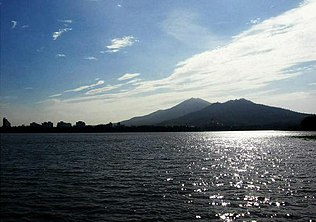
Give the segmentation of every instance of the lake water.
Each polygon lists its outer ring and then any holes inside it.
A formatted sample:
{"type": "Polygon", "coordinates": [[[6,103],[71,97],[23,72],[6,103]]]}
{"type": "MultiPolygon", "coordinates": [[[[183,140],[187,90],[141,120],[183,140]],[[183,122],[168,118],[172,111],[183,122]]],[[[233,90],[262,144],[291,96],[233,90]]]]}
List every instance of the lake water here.
{"type": "Polygon", "coordinates": [[[1,134],[1,221],[154,221],[270,221],[316,221],[316,141],[293,137],[293,135],[311,135],[311,132],[247,131],[241,132],[160,133],[90,134],[1,134]]]}

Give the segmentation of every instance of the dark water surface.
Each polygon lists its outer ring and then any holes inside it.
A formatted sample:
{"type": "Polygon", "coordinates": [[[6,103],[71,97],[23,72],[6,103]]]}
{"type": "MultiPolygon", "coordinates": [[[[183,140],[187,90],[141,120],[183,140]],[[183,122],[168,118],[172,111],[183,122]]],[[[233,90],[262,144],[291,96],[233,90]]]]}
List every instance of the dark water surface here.
{"type": "Polygon", "coordinates": [[[194,221],[253,221],[316,221],[316,141],[293,137],[291,135],[304,135],[313,133],[261,131],[247,132],[166,133],[102,134],[1,134],[1,221],[194,221]]]}

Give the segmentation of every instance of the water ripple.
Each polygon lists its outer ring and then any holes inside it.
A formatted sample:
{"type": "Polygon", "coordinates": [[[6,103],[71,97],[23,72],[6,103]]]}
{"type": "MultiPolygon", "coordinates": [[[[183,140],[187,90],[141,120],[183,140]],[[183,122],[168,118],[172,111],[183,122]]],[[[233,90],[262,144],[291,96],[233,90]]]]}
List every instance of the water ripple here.
{"type": "Polygon", "coordinates": [[[315,141],[296,138],[291,136],[303,134],[298,132],[254,131],[250,132],[184,133],[111,134],[55,134],[1,135],[1,221],[171,221],[232,221],[236,220],[257,221],[312,221],[316,220],[316,184],[315,141]]]}

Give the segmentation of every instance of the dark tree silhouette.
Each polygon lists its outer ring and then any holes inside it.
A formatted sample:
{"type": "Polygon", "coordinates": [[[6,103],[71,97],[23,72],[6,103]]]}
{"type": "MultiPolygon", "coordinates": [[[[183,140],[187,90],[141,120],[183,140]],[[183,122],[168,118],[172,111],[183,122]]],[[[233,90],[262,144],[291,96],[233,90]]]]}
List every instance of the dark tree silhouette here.
{"type": "Polygon", "coordinates": [[[310,115],[312,116],[308,116],[303,119],[301,123],[301,126],[303,130],[305,130],[316,131],[316,115],[310,115]]]}
{"type": "Polygon", "coordinates": [[[6,128],[10,128],[11,127],[11,123],[5,118],[3,118],[3,126],[1,127],[6,128]]]}

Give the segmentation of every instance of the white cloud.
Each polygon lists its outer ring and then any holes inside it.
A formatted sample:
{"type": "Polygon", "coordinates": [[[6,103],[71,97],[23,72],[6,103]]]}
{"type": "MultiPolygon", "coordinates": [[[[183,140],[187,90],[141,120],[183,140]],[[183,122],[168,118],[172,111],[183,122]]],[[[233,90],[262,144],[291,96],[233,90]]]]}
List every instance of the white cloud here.
{"type": "Polygon", "coordinates": [[[81,86],[74,89],[65,90],[64,92],[78,92],[84,90],[93,88],[97,86],[102,85],[105,83],[103,80],[99,80],[97,83],[89,85],[81,86]]]}
{"type": "Polygon", "coordinates": [[[111,40],[111,45],[106,46],[108,52],[113,52],[111,53],[117,52],[123,48],[130,46],[131,46],[136,42],[138,41],[135,37],[131,36],[124,36],[126,37],[119,38],[115,38],[111,40]]]}
{"type": "Polygon", "coordinates": [[[29,28],[31,26],[27,25],[23,25],[22,28],[24,29],[25,28],[29,28]]]}
{"type": "Polygon", "coordinates": [[[234,37],[230,43],[223,47],[201,53],[179,63],[176,68],[170,76],[164,79],[153,81],[145,81],[134,90],[140,92],[148,92],[162,89],[166,89],[176,91],[185,91],[189,94],[204,90],[210,96],[214,93],[220,92],[223,94],[241,91],[247,89],[254,89],[258,90],[263,87],[268,85],[272,82],[292,78],[303,73],[300,71],[289,73],[285,70],[294,65],[310,61],[316,60],[316,49],[314,46],[316,42],[316,24],[316,16],[313,12],[316,8],[316,2],[309,2],[309,3],[287,12],[280,16],[271,18],[253,26],[248,30],[234,37]]]}
{"type": "Polygon", "coordinates": [[[56,57],[66,57],[66,55],[64,54],[56,54],[56,57]]]}
{"type": "Polygon", "coordinates": [[[33,87],[26,87],[23,89],[28,90],[33,90],[33,87]]]}
{"type": "Polygon", "coordinates": [[[70,19],[64,20],[59,19],[58,21],[63,23],[67,23],[70,24],[74,21],[72,20],[68,20],[70,19]]]}
{"type": "Polygon", "coordinates": [[[112,50],[108,50],[105,52],[114,53],[115,53],[119,51],[119,49],[114,49],[112,50]]]}
{"type": "MultiPolygon", "coordinates": [[[[294,68],[311,61],[316,61],[316,50],[315,46],[316,40],[316,1],[306,1],[303,5],[275,17],[262,21],[236,36],[225,46],[200,53],[178,63],[170,75],[165,78],[149,81],[140,81],[136,86],[130,85],[127,92],[123,84],[111,85],[88,91],[84,96],[67,99],[55,107],[50,107],[53,114],[53,109],[62,109],[67,113],[80,107],[87,107],[82,115],[97,123],[107,115],[109,121],[117,121],[138,115],[142,115],[162,108],[166,108],[165,104],[169,104],[192,97],[198,97],[206,99],[211,102],[218,101],[222,102],[228,99],[243,97],[252,99],[256,102],[260,102],[306,112],[315,112],[316,104],[311,102],[316,100],[316,93],[307,89],[296,90],[294,89],[283,92],[277,91],[273,84],[286,80],[290,82],[301,75],[312,71],[298,68],[294,68]],[[95,110],[105,110],[92,116],[88,114],[95,110]],[[308,107],[303,109],[299,107],[308,107]],[[118,89],[117,93],[114,89],[118,89]]],[[[315,71],[315,67],[310,67],[315,71]]]]}
{"type": "Polygon", "coordinates": [[[104,87],[91,90],[85,93],[87,95],[93,95],[100,94],[116,89],[122,86],[122,84],[118,84],[116,85],[108,85],[104,87]]]}
{"type": "Polygon", "coordinates": [[[300,91],[294,92],[280,93],[278,94],[274,93],[270,93],[263,96],[265,97],[256,97],[254,98],[256,102],[261,103],[267,104],[272,106],[281,107],[285,107],[291,110],[299,112],[308,113],[312,113],[316,114],[316,103],[310,102],[315,100],[316,96],[316,90],[309,92],[300,91]]]}
{"type": "Polygon", "coordinates": [[[52,94],[54,95],[50,95],[49,98],[59,97],[63,94],[52,94]]]}
{"type": "Polygon", "coordinates": [[[140,73],[127,73],[117,79],[120,81],[127,80],[128,80],[136,77],[140,75],[140,73]]]}
{"type": "Polygon", "coordinates": [[[11,22],[12,24],[11,29],[15,29],[17,25],[17,21],[13,20],[11,22]]]}
{"type": "Polygon", "coordinates": [[[84,57],[85,60],[99,60],[95,57],[91,56],[87,57],[84,57]]]}
{"type": "Polygon", "coordinates": [[[49,104],[53,105],[62,103],[63,102],[59,99],[45,99],[47,100],[42,100],[35,103],[38,104],[42,104],[49,105],[49,104]]]}
{"type": "MultiPolygon", "coordinates": [[[[273,82],[279,81],[292,78],[302,74],[305,70],[296,69],[299,71],[285,71],[294,65],[310,61],[316,60],[316,49],[314,45],[316,42],[316,36],[312,33],[316,33],[316,17],[313,12],[316,8],[315,2],[310,2],[295,9],[289,11],[279,16],[271,18],[253,26],[249,29],[234,37],[230,43],[225,46],[212,50],[197,54],[179,63],[171,75],[163,79],[151,81],[142,81],[135,88],[130,90],[126,96],[132,97],[138,94],[151,93],[161,94],[160,90],[166,90],[174,93],[174,96],[181,97],[191,97],[197,95],[206,98],[223,97],[225,95],[234,95],[241,94],[245,91],[262,90],[273,82]]],[[[98,95],[94,98],[102,97],[102,95],[98,95]]]]}
{"type": "Polygon", "coordinates": [[[254,19],[250,20],[251,25],[252,24],[256,24],[260,22],[262,20],[259,18],[254,19]]]}
{"type": "Polygon", "coordinates": [[[137,78],[135,79],[133,79],[127,82],[126,84],[138,85],[141,84],[141,80],[143,79],[137,78]]]}
{"type": "Polygon", "coordinates": [[[72,30],[72,28],[62,28],[64,29],[59,29],[59,31],[54,32],[52,36],[53,40],[57,40],[62,34],[72,30]]]}

